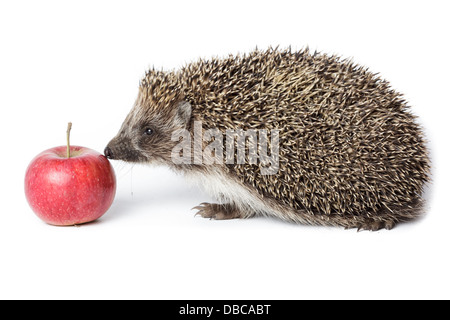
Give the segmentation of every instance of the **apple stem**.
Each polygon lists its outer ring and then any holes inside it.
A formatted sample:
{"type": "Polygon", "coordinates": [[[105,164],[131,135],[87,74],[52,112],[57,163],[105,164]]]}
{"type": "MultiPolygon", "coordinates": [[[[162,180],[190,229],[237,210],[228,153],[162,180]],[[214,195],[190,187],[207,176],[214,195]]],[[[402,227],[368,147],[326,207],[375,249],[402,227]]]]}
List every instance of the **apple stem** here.
{"type": "Polygon", "coordinates": [[[73,123],[69,122],[67,128],[66,136],[67,138],[67,158],[70,158],[70,133],[72,125],[72,124],[73,123]]]}

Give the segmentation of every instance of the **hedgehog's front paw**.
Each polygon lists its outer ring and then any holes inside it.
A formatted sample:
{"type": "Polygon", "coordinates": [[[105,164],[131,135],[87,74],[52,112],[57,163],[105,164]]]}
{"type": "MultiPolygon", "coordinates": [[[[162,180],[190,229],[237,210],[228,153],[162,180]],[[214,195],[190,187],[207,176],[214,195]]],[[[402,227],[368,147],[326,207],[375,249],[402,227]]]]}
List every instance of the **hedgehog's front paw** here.
{"type": "Polygon", "coordinates": [[[207,218],[218,220],[232,219],[237,218],[241,218],[239,211],[233,206],[228,204],[203,203],[193,208],[199,211],[195,214],[207,218]]]}

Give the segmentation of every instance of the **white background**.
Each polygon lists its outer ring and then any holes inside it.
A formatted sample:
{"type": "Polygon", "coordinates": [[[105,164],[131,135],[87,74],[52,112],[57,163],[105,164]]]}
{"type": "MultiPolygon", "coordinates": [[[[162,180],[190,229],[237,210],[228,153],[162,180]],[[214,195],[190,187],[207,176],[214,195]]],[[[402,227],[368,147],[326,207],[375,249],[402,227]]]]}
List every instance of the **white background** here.
{"type": "Polygon", "coordinates": [[[182,2],[164,1],[2,1],[0,5],[0,137],[1,141],[0,218],[0,298],[81,299],[136,299],[161,298],[218,299],[413,298],[450,298],[450,267],[449,152],[450,29],[448,1],[269,1],[201,1],[182,2]],[[433,183],[426,189],[427,215],[415,222],[401,225],[390,231],[371,232],[293,225],[276,220],[263,218],[229,221],[211,221],[197,216],[189,209],[211,198],[166,169],[114,163],[119,184],[116,198],[110,210],[97,222],[77,227],[54,227],[41,222],[27,205],[23,190],[23,179],[27,165],[36,154],[48,148],[64,144],[67,121],[73,121],[72,143],[101,151],[118,130],[136,97],[139,81],[149,67],[172,69],[201,57],[223,56],[270,45],[300,49],[308,45],[310,49],[349,57],[389,80],[394,88],[403,93],[426,131],[433,163],[433,183]]]}

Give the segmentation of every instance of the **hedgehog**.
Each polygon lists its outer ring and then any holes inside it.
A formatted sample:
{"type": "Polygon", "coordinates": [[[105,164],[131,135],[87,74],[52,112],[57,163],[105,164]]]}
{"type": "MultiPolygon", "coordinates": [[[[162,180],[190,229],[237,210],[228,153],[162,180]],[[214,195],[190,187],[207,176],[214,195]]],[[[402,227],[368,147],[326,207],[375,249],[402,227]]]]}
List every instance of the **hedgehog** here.
{"type": "Polygon", "coordinates": [[[116,136],[109,143],[103,152],[107,158],[129,162],[166,165],[198,183],[216,199],[218,203],[202,203],[194,208],[200,216],[216,220],[268,216],[299,224],[332,226],[368,230],[391,229],[398,223],[416,219],[424,210],[423,188],[430,178],[430,164],[423,131],[402,95],[394,90],[388,82],[351,60],[306,49],[295,51],[288,49],[269,48],[265,50],[255,49],[249,53],[199,60],[185,65],[178,70],[164,71],[151,68],[140,82],[138,97],[116,136]],[[250,157],[250,151],[262,151],[264,136],[269,142],[269,135],[276,144],[270,146],[271,156],[250,157]],[[211,148],[213,142],[218,146],[234,146],[234,150],[245,150],[239,160],[231,151],[211,148]],[[223,142],[230,132],[244,132],[244,138],[223,142]],[[197,133],[210,133],[208,138],[197,133]]]}

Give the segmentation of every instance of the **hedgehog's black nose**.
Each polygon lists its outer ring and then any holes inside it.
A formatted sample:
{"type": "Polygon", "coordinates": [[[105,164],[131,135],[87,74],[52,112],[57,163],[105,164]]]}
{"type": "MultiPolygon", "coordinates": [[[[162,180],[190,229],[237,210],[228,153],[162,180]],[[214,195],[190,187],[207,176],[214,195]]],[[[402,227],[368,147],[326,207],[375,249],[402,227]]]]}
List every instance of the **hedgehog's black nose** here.
{"type": "Polygon", "coordinates": [[[113,155],[112,150],[108,147],[107,146],[104,150],[104,156],[105,154],[106,158],[111,159],[113,159],[113,155]]]}

